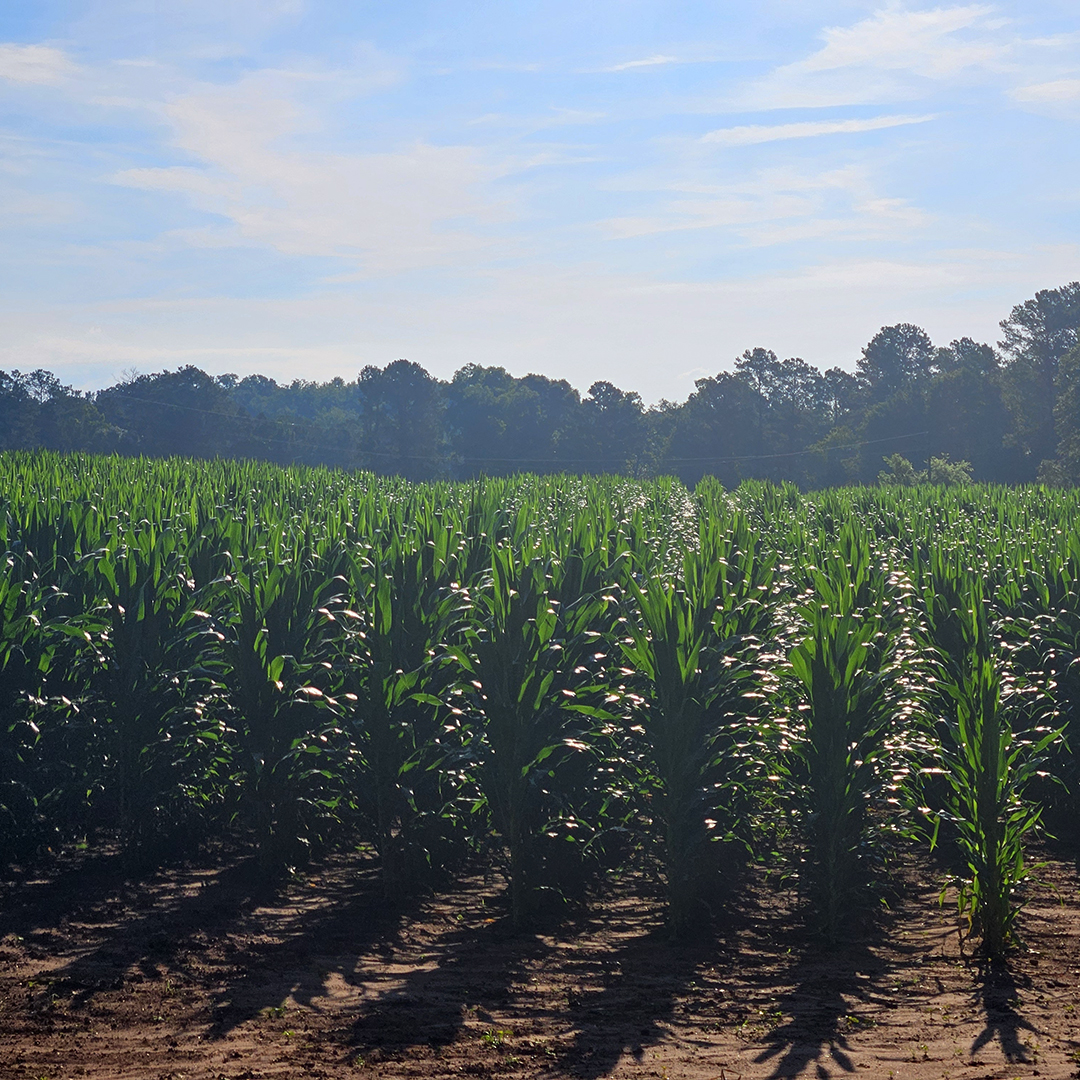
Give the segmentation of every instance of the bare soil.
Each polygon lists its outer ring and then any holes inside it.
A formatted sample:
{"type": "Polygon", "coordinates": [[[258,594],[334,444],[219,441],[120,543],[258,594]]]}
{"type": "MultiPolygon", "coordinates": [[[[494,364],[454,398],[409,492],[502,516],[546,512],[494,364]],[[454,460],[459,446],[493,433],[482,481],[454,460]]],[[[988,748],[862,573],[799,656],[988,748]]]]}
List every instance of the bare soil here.
{"type": "Polygon", "coordinates": [[[914,857],[903,865],[896,899],[840,948],[827,953],[805,932],[796,895],[755,871],[697,942],[673,944],[664,932],[656,886],[640,874],[606,882],[602,893],[545,932],[513,936],[506,926],[499,878],[478,875],[403,912],[382,902],[374,864],[360,855],[334,860],[295,879],[272,900],[260,899],[242,861],[225,858],[163,870],[129,881],[115,859],[68,858],[0,885],[0,1079],[180,1080],[490,1076],[726,1080],[773,1077],[987,1078],[1080,1076],[1080,895],[1075,865],[1051,860],[1022,918],[1026,950],[995,971],[962,954],[954,908],[938,906],[940,873],[914,857]]]}

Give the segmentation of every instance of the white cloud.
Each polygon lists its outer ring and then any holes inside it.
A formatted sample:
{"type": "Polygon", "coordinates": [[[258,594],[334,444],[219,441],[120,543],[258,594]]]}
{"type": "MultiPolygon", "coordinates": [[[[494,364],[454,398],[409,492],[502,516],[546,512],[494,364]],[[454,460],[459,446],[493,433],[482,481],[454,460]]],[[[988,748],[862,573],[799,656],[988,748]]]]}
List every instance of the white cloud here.
{"type": "Polygon", "coordinates": [[[825,45],[808,58],[780,67],[742,92],[736,103],[747,109],[819,107],[913,99],[926,93],[928,83],[956,79],[973,71],[1004,68],[1012,50],[1012,44],[998,39],[1001,22],[989,18],[994,8],[981,4],[916,11],[892,5],[851,26],[827,28],[823,33],[825,45]]]}
{"type": "Polygon", "coordinates": [[[66,195],[40,195],[5,192],[0,201],[0,222],[18,225],[51,225],[78,221],[81,208],[76,200],[66,195]]]}
{"type": "Polygon", "coordinates": [[[827,240],[834,243],[875,239],[908,239],[931,220],[925,212],[903,200],[880,194],[865,167],[851,166],[811,174],[792,168],[762,170],[741,181],[721,186],[675,189],[675,195],[652,216],[615,218],[603,223],[607,235],[616,240],[706,229],[725,229],[736,246],[765,247],[810,239],[827,240]]]}
{"type": "Polygon", "coordinates": [[[914,11],[893,7],[881,11],[851,27],[826,29],[824,33],[826,44],[819,52],[788,69],[806,72],[816,72],[871,65],[888,70],[904,70],[932,78],[948,77],[972,66],[982,66],[1000,59],[1006,50],[1004,46],[990,41],[957,39],[957,32],[977,28],[995,9],[986,5],[968,5],[959,7],[914,11]]]}
{"type": "Polygon", "coordinates": [[[242,198],[243,192],[242,186],[234,181],[214,175],[202,169],[184,166],[130,169],[117,174],[113,178],[116,183],[145,190],[170,191],[188,195],[197,200],[229,200],[235,198],[242,198]]]}
{"type": "Polygon", "coordinates": [[[803,196],[792,193],[773,193],[767,200],[740,193],[733,194],[705,199],[675,199],[664,206],[658,215],[615,218],[603,223],[604,230],[612,239],[633,239],[661,234],[683,232],[691,230],[725,228],[745,233],[746,228],[767,221],[811,217],[815,205],[803,196]]]}
{"type": "Polygon", "coordinates": [[[750,125],[719,129],[708,133],[701,137],[701,142],[725,146],[750,145],[776,141],[836,134],[865,132],[924,123],[936,118],[932,115],[916,116],[885,116],[867,119],[856,119],[836,121],[804,122],[776,125],[750,125]]]}
{"type": "Polygon", "coordinates": [[[0,78],[15,82],[44,85],[53,85],[59,83],[77,71],[76,65],[59,49],[42,45],[24,45],[12,43],[0,43],[0,78]]]}
{"type": "Polygon", "coordinates": [[[767,221],[755,229],[746,231],[746,239],[754,245],[761,247],[815,240],[827,242],[831,245],[854,241],[907,239],[925,229],[933,220],[932,216],[901,198],[871,198],[853,203],[847,213],[824,214],[805,217],[801,220],[787,222],[767,221]]]}
{"type": "Polygon", "coordinates": [[[603,72],[611,73],[666,65],[679,62],[677,57],[665,55],[655,55],[650,57],[630,61],[600,69],[603,72]]]}
{"type": "MultiPolygon", "coordinates": [[[[734,124],[699,139],[684,134],[689,90],[630,100],[621,91],[688,61],[680,45],[595,45],[625,79],[560,82],[554,106],[550,80],[484,80],[494,92],[482,108],[506,111],[466,126],[478,103],[476,80],[430,82],[431,49],[413,44],[396,61],[364,47],[345,61],[339,39],[317,61],[224,76],[259,63],[281,63],[281,33],[260,53],[259,0],[190,0],[201,14],[193,29],[180,26],[188,0],[153,18],[153,33],[119,34],[148,0],[101,0],[111,29],[89,42],[79,25],[54,40],[78,41],[80,67],[49,46],[0,46],[0,78],[63,83],[64,95],[35,93],[41,140],[13,146],[4,163],[17,194],[0,212],[51,223],[69,211],[39,193],[72,190],[72,251],[30,245],[28,263],[57,266],[57,296],[273,292],[279,300],[210,298],[176,305],[52,309],[33,322],[31,283],[3,300],[9,310],[0,350],[13,363],[158,367],[191,361],[210,368],[325,378],[406,355],[445,375],[469,359],[562,375],[581,385],[604,377],[654,396],[676,397],[692,368],[714,371],[748,345],[763,344],[826,364],[852,358],[881,322],[938,320],[950,332],[993,336],[996,320],[1026,294],[1077,276],[1077,259],[1012,261],[998,277],[974,255],[939,256],[945,235],[992,237],[999,222],[989,202],[1044,164],[1015,154],[1025,117],[1013,108],[985,125],[1009,85],[1022,108],[1062,111],[1077,99],[1076,52],[1062,37],[1022,40],[976,0],[908,0],[949,5],[919,12],[878,0],[830,7],[862,14],[770,63],[798,57],[746,91],[743,108],[912,99],[960,81],[979,89],[956,100],[833,112],[804,124],[787,115],[711,118],[707,125],[734,124]],[[952,148],[915,159],[865,155],[863,143],[794,141],[924,123],[931,111],[971,110],[1004,172],[976,192],[956,179],[952,148]],[[214,69],[228,84],[193,82],[209,69],[190,60],[216,33],[220,7],[230,50],[249,53],[251,63],[214,69]],[[788,170],[753,172],[727,147],[779,141],[788,170]],[[160,198],[102,196],[101,173],[160,198]],[[655,284],[721,264],[733,280],[655,284]],[[423,78],[384,101],[361,98],[422,69],[423,78]],[[501,239],[513,197],[531,201],[509,240],[501,239]],[[599,167],[521,177],[526,168],[586,162],[599,167]],[[972,294],[994,292],[984,332],[972,294]],[[513,243],[514,263],[482,275],[513,243]],[[44,136],[72,134],[71,146],[44,146],[44,136]],[[619,237],[657,237],[640,245],[605,242],[619,237]],[[311,296],[315,273],[323,274],[327,294],[311,296]],[[212,247],[256,248],[221,258],[212,247]],[[265,277],[233,268],[265,263],[265,277]],[[176,220],[178,203],[198,209],[176,220]],[[604,119],[611,127],[573,130],[604,119]],[[559,135],[524,137],[547,127],[559,135]]],[[[1030,246],[1063,227],[1058,218],[1024,227],[1030,246]]],[[[709,86],[727,85],[742,68],[709,71],[709,86]]],[[[576,62],[550,57],[547,69],[557,81],[576,62]]],[[[279,21],[295,6],[266,4],[279,21]]]]}
{"type": "Polygon", "coordinates": [[[1025,104],[1052,104],[1071,103],[1080,100],[1080,78],[1067,78],[1015,88],[1011,93],[1012,99],[1025,104]]]}
{"type": "Polygon", "coordinates": [[[419,142],[388,152],[353,152],[312,150],[305,140],[317,135],[322,124],[320,112],[303,104],[304,83],[314,82],[317,99],[341,91],[327,75],[296,72],[265,71],[249,75],[231,87],[212,87],[178,98],[165,108],[176,146],[202,163],[197,166],[128,169],[114,176],[115,181],[132,187],[181,194],[202,210],[228,219],[225,226],[177,233],[188,243],[207,245],[266,245],[288,255],[343,257],[359,263],[368,272],[389,272],[444,263],[486,247],[477,228],[505,217],[505,207],[481,196],[481,188],[495,174],[470,147],[436,146],[419,142]]]}

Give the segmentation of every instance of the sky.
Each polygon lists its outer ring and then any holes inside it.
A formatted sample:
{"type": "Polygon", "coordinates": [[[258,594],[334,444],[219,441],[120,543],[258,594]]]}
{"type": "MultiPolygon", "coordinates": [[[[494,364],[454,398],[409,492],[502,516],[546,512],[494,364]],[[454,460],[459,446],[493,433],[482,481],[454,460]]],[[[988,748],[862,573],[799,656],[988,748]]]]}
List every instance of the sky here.
{"type": "Polygon", "coordinates": [[[640,392],[647,402],[685,400],[698,378],[729,369],[744,349],[760,346],[825,367],[854,368],[862,347],[882,325],[913,321],[941,344],[965,335],[992,342],[1014,303],[1080,277],[1080,7],[1075,0],[942,4],[840,0],[542,0],[396,0],[41,0],[0,4],[0,368],[48,368],[79,389],[96,389],[130,375],[194,364],[209,372],[321,381],[406,357],[443,379],[468,362],[564,378],[583,391],[597,379],[640,392]]]}

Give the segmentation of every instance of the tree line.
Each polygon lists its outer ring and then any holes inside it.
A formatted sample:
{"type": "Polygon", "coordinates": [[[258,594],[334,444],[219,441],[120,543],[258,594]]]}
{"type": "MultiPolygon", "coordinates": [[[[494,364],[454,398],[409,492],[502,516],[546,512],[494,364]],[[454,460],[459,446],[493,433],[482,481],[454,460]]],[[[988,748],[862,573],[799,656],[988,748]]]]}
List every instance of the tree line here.
{"type": "Polygon", "coordinates": [[[924,329],[906,322],[882,328],[862,350],[853,373],[837,367],[822,371],[799,357],[782,359],[764,347],[745,350],[732,369],[698,380],[687,401],[646,407],[638,393],[598,380],[582,395],[569,382],[531,373],[517,378],[502,367],[467,364],[444,382],[409,360],[362,368],[356,380],[278,382],[264,376],[211,375],[194,366],[150,374],[134,374],[100,391],[77,392],[46,370],[0,372],[0,449],[78,450],[157,457],[238,458],[367,470],[419,480],[531,473],[674,475],[691,485],[710,474],[731,487],[748,478],[794,481],[807,488],[875,480],[885,459],[912,463],[909,476],[934,475],[933,463],[965,462],[976,481],[1080,483],[1080,280],[1054,288],[1013,307],[995,346],[965,337],[936,347],[924,329]]]}

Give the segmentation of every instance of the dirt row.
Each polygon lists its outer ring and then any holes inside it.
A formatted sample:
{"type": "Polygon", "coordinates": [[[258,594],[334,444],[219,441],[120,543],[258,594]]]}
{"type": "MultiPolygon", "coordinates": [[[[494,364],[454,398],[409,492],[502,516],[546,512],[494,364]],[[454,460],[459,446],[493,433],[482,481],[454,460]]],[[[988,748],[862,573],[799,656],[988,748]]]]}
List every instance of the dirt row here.
{"type": "Polygon", "coordinates": [[[896,897],[837,950],[825,953],[806,932],[796,894],[753,872],[700,940],[674,945],[664,932],[656,885],[640,874],[607,881],[603,892],[542,932],[513,936],[503,916],[501,880],[480,874],[403,912],[383,904],[373,864],[357,854],[297,877],[271,901],[257,895],[244,860],[222,856],[127,881],[116,858],[60,860],[47,871],[17,876],[0,888],[0,1078],[122,1080],[258,1080],[275,1077],[654,1077],[693,1080],[806,1077],[987,1078],[1080,1076],[1080,893],[1075,865],[1052,860],[1022,917],[1026,948],[999,970],[987,969],[962,951],[953,907],[939,905],[940,875],[913,857],[904,865],[896,897]]]}

